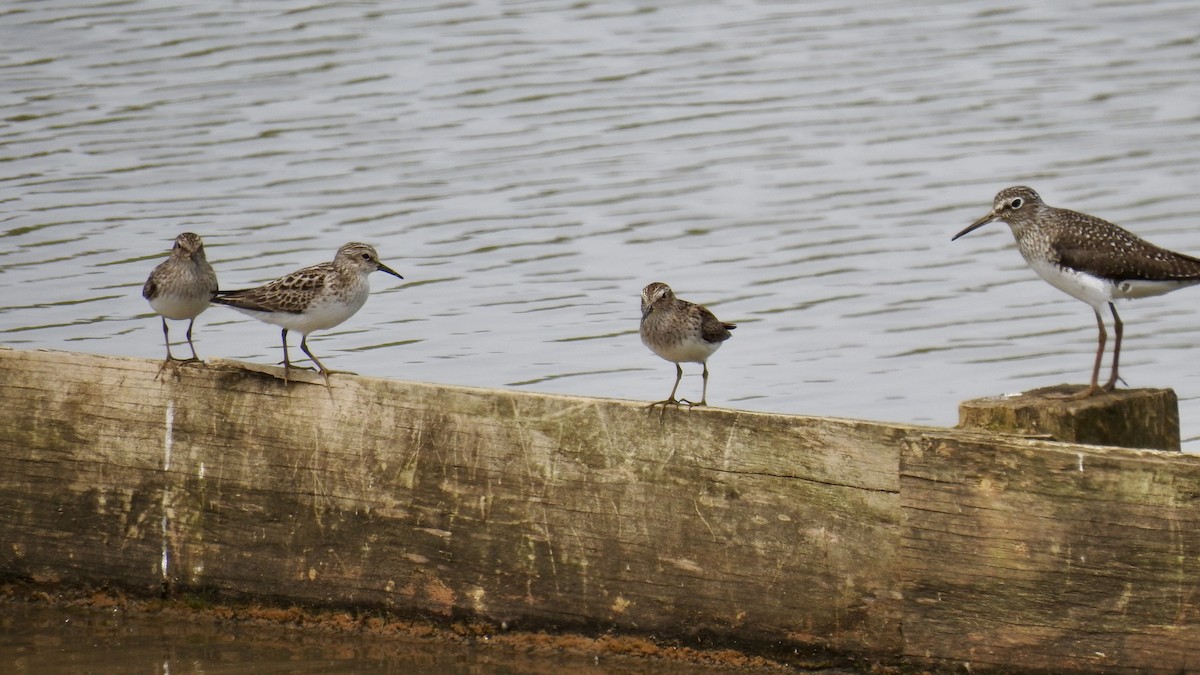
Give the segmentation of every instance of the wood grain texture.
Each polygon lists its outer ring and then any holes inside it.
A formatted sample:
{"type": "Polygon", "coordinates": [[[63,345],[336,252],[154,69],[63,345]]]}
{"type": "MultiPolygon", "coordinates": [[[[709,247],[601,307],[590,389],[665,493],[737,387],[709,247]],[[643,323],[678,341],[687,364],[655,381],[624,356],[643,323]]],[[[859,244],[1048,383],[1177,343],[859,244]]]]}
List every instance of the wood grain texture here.
{"type": "Polygon", "coordinates": [[[901,465],[901,500],[905,516],[903,552],[905,610],[904,627],[907,653],[949,666],[969,663],[974,670],[1019,668],[1045,672],[1187,672],[1200,668],[1200,460],[1191,455],[1018,441],[997,444],[992,438],[930,435],[906,442],[901,465]]]}
{"type": "Polygon", "coordinates": [[[332,388],[292,383],[230,364],[178,366],[156,380],[157,362],[76,354],[0,351],[0,404],[31,410],[0,429],[0,481],[6,508],[0,519],[0,567],[6,574],[182,592],[238,594],[290,602],[384,608],[443,616],[475,616],[513,627],[608,627],[664,635],[711,635],[726,641],[779,642],[842,652],[885,654],[901,648],[895,557],[899,534],[897,430],[887,425],[709,409],[650,411],[628,402],[449,387],[335,375],[332,388]]]}
{"type": "Polygon", "coordinates": [[[1035,390],[1012,396],[995,396],[961,402],[959,409],[959,428],[986,430],[993,432],[1045,437],[1069,443],[1180,451],[1181,447],[1178,402],[1175,392],[1169,389],[1117,390],[1113,392],[1080,400],[1073,400],[1053,397],[1078,391],[1079,387],[1060,385],[1035,390]]]}
{"type": "Polygon", "coordinates": [[[68,353],[0,351],[0,437],[0,576],[55,584],[112,586],[147,594],[250,598],[260,602],[369,609],[446,618],[474,617],[512,628],[609,630],[719,642],[755,650],[796,651],[869,662],[977,672],[1184,672],[1200,669],[1200,461],[1193,455],[1054,443],[972,431],[712,409],[645,411],[641,403],[434,385],[335,375],[329,390],[316,375],[284,388],[276,369],[224,362],[169,367],[158,378],[158,361],[68,353]]]}

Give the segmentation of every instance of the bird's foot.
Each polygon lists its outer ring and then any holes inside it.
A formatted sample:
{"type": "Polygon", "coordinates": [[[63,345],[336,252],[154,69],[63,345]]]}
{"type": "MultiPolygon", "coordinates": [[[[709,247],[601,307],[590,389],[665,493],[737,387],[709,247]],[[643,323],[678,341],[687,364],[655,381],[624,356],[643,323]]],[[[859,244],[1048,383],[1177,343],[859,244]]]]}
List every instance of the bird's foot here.
{"type": "MultiPolygon", "coordinates": [[[[200,362],[200,359],[194,357],[187,359],[177,358],[170,355],[162,362],[154,379],[158,380],[168,368],[174,369],[176,366],[191,363],[200,362]]],[[[179,377],[179,373],[174,371],[177,380],[179,377]]]]}
{"type": "Polygon", "coordinates": [[[680,399],[679,403],[687,405],[690,407],[706,407],[707,405],[706,400],[702,400],[699,402],[694,402],[687,399],[680,399]]]}
{"type": "Polygon", "coordinates": [[[158,370],[154,379],[157,381],[162,375],[167,368],[172,365],[174,359],[168,358],[163,361],[158,370]]]}
{"type": "Polygon", "coordinates": [[[649,410],[654,408],[657,406],[663,406],[664,411],[667,405],[680,406],[681,401],[673,398],[669,398],[664,400],[651,403],[645,406],[644,409],[649,410]]]}
{"type": "Polygon", "coordinates": [[[682,403],[678,400],[673,398],[669,398],[664,400],[651,403],[643,408],[646,410],[652,410],[656,407],[660,407],[660,421],[664,419],[667,406],[673,406],[677,408],[682,403]]]}

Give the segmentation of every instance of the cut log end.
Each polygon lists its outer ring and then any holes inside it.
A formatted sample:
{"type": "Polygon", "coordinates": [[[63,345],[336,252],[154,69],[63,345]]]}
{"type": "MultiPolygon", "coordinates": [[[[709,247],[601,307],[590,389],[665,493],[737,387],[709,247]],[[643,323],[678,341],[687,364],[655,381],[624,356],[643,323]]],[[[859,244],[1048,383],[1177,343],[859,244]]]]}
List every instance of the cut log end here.
{"type": "Polygon", "coordinates": [[[1062,442],[1174,451],[1181,450],[1180,441],[1178,402],[1175,392],[1170,389],[1144,389],[1122,390],[1081,399],[1063,398],[1079,389],[1069,385],[1056,385],[1013,395],[987,397],[963,402],[959,408],[959,428],[1050,439],[1062,442]]]}

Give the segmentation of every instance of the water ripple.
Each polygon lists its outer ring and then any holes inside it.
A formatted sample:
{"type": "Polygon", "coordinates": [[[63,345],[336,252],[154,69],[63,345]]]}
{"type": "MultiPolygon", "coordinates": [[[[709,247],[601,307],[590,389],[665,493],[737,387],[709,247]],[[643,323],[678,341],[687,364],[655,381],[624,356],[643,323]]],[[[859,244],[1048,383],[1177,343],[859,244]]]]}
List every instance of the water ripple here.
{"type": "MultiPolygon", "coordinates": [[[[381,376],[652,400],[669,384],[670,369],[636,338],[639,289],[657,279],[743,326],[712,361],[711,400],[758,409],[952,425],[961,399],[1087,378],[1095,336],[1088,308],[1046,286],[1022,263],[1002,225],[950,244],[949,236],[986,211],[996,190],[1008,184],[1033,183],[1050,203],[1096,213],[1169,247],[1200,254],[1195,228],[1200,145],[1194,102],[1200,95],[1189,2],[1134,2],[1090,7],[924,3],[864,7],[827,2],[780,6],[736,2],[629,4],[501,3],[189,3],[149,0],[97,5],[71,0],[38,0],[0,10],[7,39],[0,46],[0,235],[0,281],[10,292],[0,309],[0,335],[6,344],[96,351],[158,358],[162,332],[140,295],[140,284],[180,230],[200,232],[225,288],[253,284],[326,259],[346,240],[368,240],[407,280],[376,279],[374,297],[354,320],[312,339],[330,366],[381,376]]],[[[1200,321],[1183,293],[1142,301],[1125,310],[1130,386],[1174,386],[1180,393],[1184,432],[1194,447],[1200,428],[1200,378],[1187,337],[1200,321]]],[[[275,362],[278,333],[216,307],[199,318],[196,335],[203,354],[275,362]]]]}

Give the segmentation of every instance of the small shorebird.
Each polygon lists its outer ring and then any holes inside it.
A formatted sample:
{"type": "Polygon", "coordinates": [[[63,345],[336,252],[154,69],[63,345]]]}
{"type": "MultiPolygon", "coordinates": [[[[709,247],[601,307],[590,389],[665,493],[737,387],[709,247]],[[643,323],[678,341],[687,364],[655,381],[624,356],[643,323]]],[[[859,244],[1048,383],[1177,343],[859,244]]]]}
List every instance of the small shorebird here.
{"type": "Polygon", "coordinates": [[[285,385],[290,364],[287,345],[287,332],[293,330],[302,333],[301,349],[316,365],[328,385],[330,372],[307,347],[306,338],[311,332],[337,326],[355,314],[365,303],[369,294],[368,274],[378,270],[402,279],[401,275],[382,263],[375,249],[364,243],[351,242],[340,247],[332,261],[307,267],[255,288],[218,292],[211,302],[228,306],[261,321],[282,327],[285,385]]]}
{"type": "Polygon", "coordinates": [[[705,307],[676,298],[671,288],[666,283],[654,282],[644,288],[641,295],[641,312],[640,335],[644,344],[660,357],[676,364],[677,376],[670,395],[667,399],[653,403],[651,407],[658,405],[676,405],[683,403],[692,406],[705,406],[708,376],[707,359],[731,336],[730,332],[737,324],[721,322],[705,307]],[[675,396],[683,373],[681,362],[697,362],[703,364],[703,388],[701,401],[695,403],[686,399],[677,400],[675,396]]]}
{"type": "Polygon", "coordinates": [[[1049,284],[1092,306],[1099,331],[1099,340],[1090,385],[1070,398],[1083,398],[1114,389],[1119,378],[1118,368],[1123,328],[1114,300],[1155,296],[1200,283],[1200,259],[1157,247],[1116,225],[1090,215],[1046,205],[1036,191],[1028,187],[1018,186],[1004,189],[996,195],[991,211],[954,236],[955,240],[995,220],[1007,222],[1026,262],[1049,284]],[[1115,338],[1111,375],[1102,387],[1098,381],[1107,335],[1101,311],[1106,304],[1114,319],[1115,338]]]}
{"type": "Polygon", "coordinates": [[[176,237],[169,258],[154,268],[143,287],[142,295],[161,318],[167,354],[164,364],[174,361],[199,361],[192,339],[192,331],[195,318],[209,306],[209,301],[218,289],[216,273],[207,261],[201,237],[193,233],[183,232],[176,237]],[[186,335],[192,354],[191,359],[176,359],[171,352],[167,319],[178,320],[189,319],[186,335]]]}

